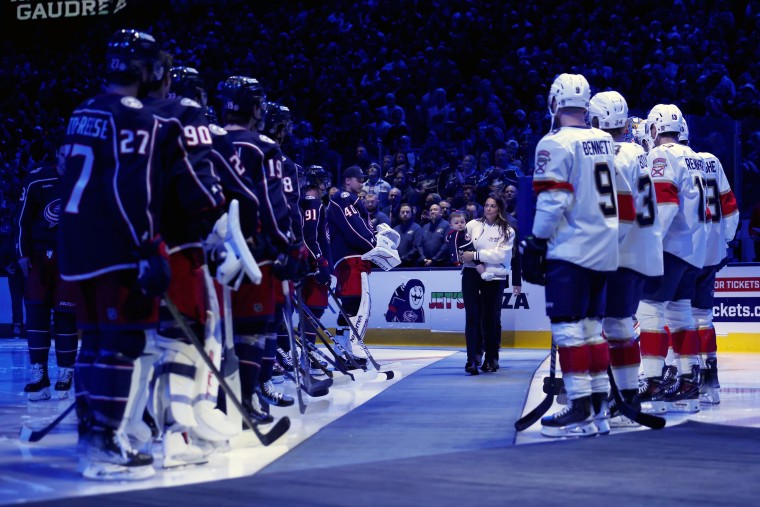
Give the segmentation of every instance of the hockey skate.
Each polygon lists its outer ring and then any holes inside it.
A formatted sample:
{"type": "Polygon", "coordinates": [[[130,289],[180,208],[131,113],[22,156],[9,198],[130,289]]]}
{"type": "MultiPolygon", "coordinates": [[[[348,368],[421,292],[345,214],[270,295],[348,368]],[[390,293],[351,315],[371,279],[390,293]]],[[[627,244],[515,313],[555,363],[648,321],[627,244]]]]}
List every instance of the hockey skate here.
{"type": "MultiPolygon", "coordinates": [[[[630,428],[636,428],[640,427],[640,424],[621,414],[618,409],[614,397],[609,397],[608,401],[610,413],[610,417],[609,424],[611,428],[621,429],[630,428]]],[[[621,389],[621,395],[625,403],[636,411],[641,411],[641,405],[638,398],[638,389],[621,389]]]]}
{"type": "Polygon", "coordinates": [[[339,330],[333,337],[336,344],[341,350],[345,359],[345,365],[347,370],[353,370],[357,368],[353,363],[365,370],[367,363],[367,358],[363,351],[359,352],[361,348],[358,344],[356,338],[352,336],[347,336],[339,330]]]}
{"type": "Polygon", "coordinates": [[[695,413],[699,412],[700,378],[700,370],[699,365],[692,365],[690,374],[679,375],[675,383],[668,388],[663,399],[669,412],[680,413],[695,413]]]}
{"type": "Polygon", "coordinates": [[[282,384],[285,379],[285,371],[279,363],[275,361],[272,372],[272,379],[273,384],[282,384]]]}
{"type": "Polygon", "coordinates": [[[165,431],[162,441],[163,459],[162,467],[165,469],[189,465],[199,465],[207,463],[209,452],[194,442],[190,437],[188,433],[184,433],[169,431],[165,431]]]}
{"type": "Polygon", "coordinates": [[[289,372],[293,372],[293,363],[291,358],[290,353],[281,348],[278,348],[276,354],[277,364],[284,370],[289,372]]]}
{"type": "Polygon", "coordinates": [[[596,435],[597,429],[594,423],[593,414],[591,407],[591,396],[587,396],[572,400],[568,400],[568,405],[558,412],[550,416],[543,417],[541,420],[541,434],[548,437],[584,437],[596,435]]]}
{"type": "Polygon", "coordinates": [[[71,390],[74,372],[73,368],[67,367],[59,367],[58,372],[58,378],[54,387],[54,389],[57,393],[58,399],[69,399],[69,391],[71,390]]]}
{"type": "Polygon", "coordinates": [[[642,411],[648,413],[661,414],[667,412],[667,407],[663,399],[667,390],[675,382],[677,371],[675,366],[664,366],[662,376],[656,377],[645,377],[639,381],[639,400],[642,406],[642,411]]]}
{"type": "Polygon", "coordinates": [[[152,465],[153,459],[150,454],[139,452],[131,448],[128,438],[123,433],[110,429],[104,430],[93,430],[84,436],[84,455],[81,463],[83,476],[88,479],[108,481],[117,480],[144,480],[156,474],[152,465]]]}
{"type": "Polygon", "coordinates": [[[708,405],[716,405],[720,403],[720,385],[718,379],[717,358],[712,357],[705,360],[706,366],[702,371],[702,381],[700,389],[700,403],[708,405]]]}
{"type": "Polygon", "coordinates": [[[39,401],[51,399],[50,388],[50,382],[46,366],[40,363],[32,364],[32,379],[24,388],[24,392],[28,394],[29,401],[39,401]]]}
{"type": "Polygon", "coordinates": [[[294,398],[276,390],[271,380],[264,382],[260,383],[256,391],[256,393],[262,402],[271,405],[279,407],[286,407],[294,405],[294,398]]]}
{"type": "MultiPolygon", "coordinates": [[[[274,421],[274,417],[264,410],[261,405],[258,396],[253,396],[251,399],[242,399],[242,405],[248,415],[255,424],[269,424],[274,421]]],[[[248,429],[244,422],[243,424],[243,429],[248,429]]]]}
{"type": "Polygon", "coordinates": [[[607,393],[595,392],[591,394],[592,407],[594,413],[593,418],[598,434],[603,435],[608,435],[610,432],[610,412],[607,393]]]}

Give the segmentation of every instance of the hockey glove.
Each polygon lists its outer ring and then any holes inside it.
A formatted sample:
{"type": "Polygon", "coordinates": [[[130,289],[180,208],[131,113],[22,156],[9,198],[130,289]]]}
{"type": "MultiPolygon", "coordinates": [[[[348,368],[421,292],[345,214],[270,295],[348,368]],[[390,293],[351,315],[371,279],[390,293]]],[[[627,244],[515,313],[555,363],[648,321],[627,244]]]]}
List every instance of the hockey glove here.
{"type": "Polygon", "coordinates": [[[154,297],[161,295],[168,289],[171,277],[171,272],[166,245],[160,237],[161,236],[157,236],[152,239],[144,242],[139,248],[138,253],[139,258],[138,269],[138,285],[145,296],[154,297]]]}
{"type": "Polygon", "coordinates": [[[328,262],[326,258],[322,257],[316,260],[317,266],[317,270],[315,274],[315,280],[318,284],[323,285],[329,285],[331,281],[331,270],[328,262]]]}
{"type": "Polygon", "coordinates": [[[521,256],[522,278],[526,281],[533,284],[543,286],[546,284],[546,262],[547,240],[545,239],[528,236],[520,242],[519,248],[521,256]]]}
{"type": "Polygon", "coordinates": [[[295,243],[288,246],[286,251],[279,254],[275,260],[273,266],[274,272],[276,277],[281,280],[290,280],[297,282],[303,279],[307,275],[308,266],[306,261],[308,256],[308,250],[303,243],[295,243]]]}

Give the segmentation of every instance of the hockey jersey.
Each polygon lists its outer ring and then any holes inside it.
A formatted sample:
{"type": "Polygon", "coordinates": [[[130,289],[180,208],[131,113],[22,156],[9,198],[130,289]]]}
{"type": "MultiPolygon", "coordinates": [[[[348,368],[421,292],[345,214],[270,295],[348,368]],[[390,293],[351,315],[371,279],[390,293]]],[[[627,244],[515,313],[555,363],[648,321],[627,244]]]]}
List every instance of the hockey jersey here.
{"type": "Polygon", "coordinates": [[[160,195],[154,195],[150,190],[160,188],[161,171],[153,168],[156,145],[155,121],[151,111],[138,98],[107,93],[88,100],[75,109],[67,125],[63,148],[66,154],[65,171],[61,179],[62,211],[59,224],[59,264],[62,277],[66,280],[87,279],[112,271],[137,267],[139,244],[157,235],[158,213],[160,206],[160,195]]]}
{"type": "Polygon", "coordinates": [[[721,263],[726,257],[727,242],[733,240],[739,221],[739,213],[735,197],[721,164],[719,160],[713,154],[706,152],[701,152],[697,154],[705,160],[705,189],[707,206],[710,212],[710,226],[706,246],[704,266],[713,266],[721,263]]]}
{"type": "MultiPolygon", "coordinates": [[[[640,146],[630,142],[615,142],[615,159],[616,171],[621,175],[629,189],[634,207],[634,215],[629,228],[619,244],[620,267],[633,270],[647,276],[659,276],[663,274],[663,256],[661,227],[657,214],[657,205],[654,185],[649,173],[646,151],[640,146]]],[[[621,211],[620,223],[623,223],[623,205],[620,198],[624,194],[619,190],[619,200],[621,211]]]]}
{"type": "Polygon", "coordinates": [[[201,104],[187,98],[172,98],[168,99],[145,99],[144,103],[153,110],[158,126],[162,176],[161,235],[171,250],[180,250],[187,247],[199,247],[201,239],[206,237],[223,208],[225,199],[211,155],[213,145],[208,123],[201,104]]]}
{"type": "Polygon", "coordinates": [[[233,145],[227,130],[215,124],[210,124],[209,129],[212,136],[212,158],[219,175],[227,203],[235,199],[239,201],[239,211],[242,218],[240,225],[244,237],[252,239],[252,244],[261,244],[262,240],[255,240],[259,235],[258,218],[259,201],[254,191],[255,185],[252,177],[253,171],[245,167],[233,145]]]}
{"type": "Polygon", "coordinates": [[[288,205],[293,234],[296,242],[300,244],[303,240],[302,221],[301,210],[298,202],[301,200],[299,179],[298,174],[298,166],[288,157],[283,154],[283,174],[282,178],[284,194],[288,205]]]}
{"type": "Polygon", "coordinates": [[[327,206],[324,205],[321,199],[311,195],[307,195],[300,202],[303,224],[303,240],[310,254],[310,270],[313,271],[317,268],[316,260],[322,258],[326,259],[332,272],[332,267],[330,247],[327,226],[327,206]]]}
{"type": "Polygon", "coordinates": [[[533,184],[537,199],[533,233],[538,238],[548,238],[547,258],[563,260],[597,271],[615,271],[618,267],[618,212],[614,157],[614,142],[609,134],[601,130],[589,127],[562,127],[551,132],[542,138],[536,147],[535,166],[533,184]]]}
{"type": "Polygon", "coordinates": [[[57,245],[58,226],[61,209],[61,200],[59,184],[60,178],[55,165],[45,165],[32,170],[24,181],[18,216],[18,235],[16,247],[18,258],[29,257],[34,250],[55,249],[57,245]]]}
{"type": "Polygon", "coordinates": [[[681,259],[698,268],[702,268],[705,260],[706,244],[709,223],[705,197],[704,171],[705,165],[704,159],[687,146],[673,143],[668,143],[653,148],[648,154],[648,164],[655,187],[659,218],[662,226],[663,250],[681,259]]]}
{"type": "Polygon", "coordinates": [[[327,216],[332,258],[336,266],[344,258],[352,256],[360,256],[375,247],[375,236],[369,223],[368,213],[362,201],[357,194],[346,191],[339,191],[332,196],[330,204],[327,209],[327,216]]]}
{"type": "MultiPolygon", "coordinates": [[[[293,238],[289,211],[283,187],[283,159],[279,148],[275,142],[266,136],[254,131],[226,129],[243,166],[249,173],[254,185],[254,191],[259,203],[258,229],[261,233],[258,239],[263,242],[255,246],[257,260],[268,259],[272,260],[290,244],[293,238]]],[[[246,218],[241,216],[241,220],[245,222],[246,218]]]]}

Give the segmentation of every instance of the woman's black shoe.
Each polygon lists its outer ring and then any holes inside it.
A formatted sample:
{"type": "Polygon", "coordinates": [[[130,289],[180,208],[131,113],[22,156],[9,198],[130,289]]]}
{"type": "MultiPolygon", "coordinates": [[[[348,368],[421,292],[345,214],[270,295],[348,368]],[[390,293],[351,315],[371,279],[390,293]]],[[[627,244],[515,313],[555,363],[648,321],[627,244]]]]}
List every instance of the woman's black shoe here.
{"type": "Polygon", "coordinates": [[[478,375],[479,373],[477,363],[473,362],[468,362],[465,367],[465,372],[469,373],[471,375],[478,375]]]}
{"type": "Polygon", "coordinates": [[[497,368],[494,365],[493,360],[487,359],[483,362],[482,368],[481,368],[483,372],[496,372],[497,368]]]}

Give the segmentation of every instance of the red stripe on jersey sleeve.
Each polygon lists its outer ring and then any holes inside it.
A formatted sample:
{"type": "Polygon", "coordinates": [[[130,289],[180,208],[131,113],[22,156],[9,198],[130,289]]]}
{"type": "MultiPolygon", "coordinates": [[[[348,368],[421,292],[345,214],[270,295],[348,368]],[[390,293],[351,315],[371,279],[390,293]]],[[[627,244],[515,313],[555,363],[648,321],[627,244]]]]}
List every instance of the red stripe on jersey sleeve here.
{"type": "Polygon", "coordinates": [[[732,214],[738,210],[737,205],[735,197],[731,189],[726,192],[720,195],[720,197],[722,216],[727,216],[732,214]]]}
{"type": "Polygon", "coordinates": [[[535,194],[537,195],[545,191],[553,191],[562,190],[572,192],[575,190],[572,184],[568,182],[563,182],[547,180],[547,181],[533,181],[533,189],[535,194]]]}
{"type": "Polygon", "coordinates": [[[655,185],[657,204],[679,204],[678,189],[674,183],[670,182],[656,182],[655,185]]]}
{"type": "Polygon", "coordinates": [[[636,216],[636,212],[632,194],[622,193],[618,193],[618,200],[619,220],[627,222],[633,222],[636,216]]]}

